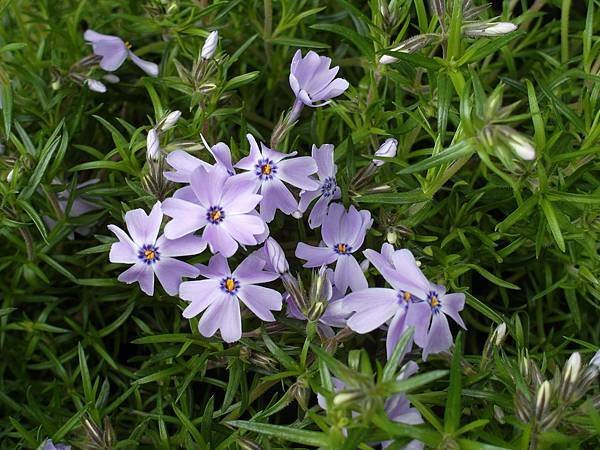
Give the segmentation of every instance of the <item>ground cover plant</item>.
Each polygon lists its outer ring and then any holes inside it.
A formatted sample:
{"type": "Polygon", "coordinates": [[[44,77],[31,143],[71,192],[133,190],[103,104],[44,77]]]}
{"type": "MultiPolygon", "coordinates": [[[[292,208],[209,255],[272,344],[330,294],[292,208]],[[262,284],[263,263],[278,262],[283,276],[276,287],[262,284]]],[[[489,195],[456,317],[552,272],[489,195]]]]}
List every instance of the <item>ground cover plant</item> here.
{"type": "Polygon", "coordinates": [[[62,449],[232,449],[319,448],[342,449],[555,449],[600,447],[599,389],[600,219],[600,79],[599,2],[595,0],[507,0],[488,3],[476,0],[214,0],[74,1],[0,0],[0,448],[62,449]]]}

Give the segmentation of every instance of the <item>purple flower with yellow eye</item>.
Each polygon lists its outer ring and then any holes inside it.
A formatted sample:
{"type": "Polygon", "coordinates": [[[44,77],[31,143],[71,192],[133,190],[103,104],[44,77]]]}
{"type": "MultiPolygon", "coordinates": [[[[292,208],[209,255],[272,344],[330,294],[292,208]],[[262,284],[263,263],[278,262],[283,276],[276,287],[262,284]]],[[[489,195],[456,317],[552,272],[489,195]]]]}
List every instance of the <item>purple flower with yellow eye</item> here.
{"type": "Polygon", "coordinates": [[[150,76],[156,77],[159,71],[158,67],[155,63],[144,60],[136,55],[130,50],[131,45],[125,42],[120,38],[116,36],[101,34],[89,29],[84,32],[84,39],[91,43],[95,55],[102,57],[99,64],[102,69],[111,72],[117,70],[123,63],[128,58],[150,76]]]}
{"type": "Polygon", "coordinates": [[[324,144],[320,147],[312,146],[312,156],[317,165],[317,173],[319,180],[319,185],[317,189],[309,191],[304,189],[300,194],[299,210],[304,213],[311,202],[318,198],[312,209],[308,220],[310,228],[314,229],[322,225],[325,216],[329,205],[332,200],[336,200],[341,197],[341,193],[336,181],[337,166],[334,163],[334,146],[330,144],[324,144]]]}
{"type": "Polygon", "coordinates": [[[39,448],[39,450],[71,450],[71,445],[64,444],[60,443],[55,444],[52,439],[48,438],[43,442],[39,448]]]}
{"type": "Polygon", "coordinates": [[[107,226],[117,237],[119,241],[111,246],[109,257],[110,262],[117,263],[134,264],[129,269],[119,275],[118,280],[130,284],[134,282],[138,282],[143,292],[152,297],[154,291],[154,274],[158,277],[160,283],[169,295],[177,294],[182,277],[195,277],[200,273],[198,269],[173,257],[194,255],[203,252],[207,243],[197,236],[189,235],[172,240],[168,239],[163,235],[158,236],[163,216],[160,202],[156,202],[148,216],[142,209],[128,211],[125,215],[125,221],[129,235],[115,224],[107,226]]]}
{"type": "Polygon", "coordinates": [[[248,133],[247,138],[250,144],[250,155],[241,159],[234,167],[248,171],[240,176],[254,183],[255,190],[261,194],[263,198],[260,204],[260,215],[267,223],[273,220],[277,208],[288,215],[298,210],[298,203],[284,182],[304,190],[313,190],[318,188],[318,183],[309,176],[317,172],[317,165],[312,157],[294,157],[297,153],[295,152],[288,154],[278,152],[267,147],[262,143],[259,145],[253,136],[248,133]]]}
{"type": "Polygon", "coordinates": [[[452,317],[461,327],[466,328],[458,313],[464,306],[464,294],[445,294],[445,289],[429,282],[417,265],[414,257],[410,251],[405,249],[394,251],[390,244],[384,244],[381,254],[368,249],[363,253],[389,284],[392,288],[370,288],[354,292],[346,296],[342,301],[347,312],[354,312],[347,323],[351,329],[361,334],[370,332],[390,320],[386,342],[387,356],[391,356],[396,344],[405,330],[412,325],[415,329],[414,342],[423,349],[423,359],[427,358],[428,354],[448,350],[453,341],[446,315],[452,317]]]}
{"type": "MultiPolygon", "coordinates": [[[[199,167],[203,167],[209,170],[212,165],[182,150],[176,150],[171,152],[167,155],[166,162],[176,171],[164,172],[164,177],[171,181],[181,183],[190,183],[190,178],[193,171],[199,167]]],[[[235,174],[232,163],[231,152],[228,146],[224,142],[219,142],[211,147],[206,147],[219,165],[225,168],[230,176],[235,174]]]]}
{"type": "Polygon", "coordinates": [[[282,307],[282,295],[275,290],[255,285],[275,280],[279,274],[263,270],[266,261],[253,255],[249,256],[232,272],[225,257],[218,254],[211,257],[208,266],[198,265],[200,274],[207,279],[181,283],[179,296],[190,303],[183,312],[183,318],[192,318],[204,312],[198,324],[198,330],[204,337],[212,337],[218,329],[224,341],[229,343],[237,341],[241,338],[242,330],[240,306],[240,301],[262,321],[275,321],[272,311],[279,311],[282,307]]]}
{"type": "Polygon", "coordinates": [[[237,250],[239,245],[254,245],[258,243],[257,236],[264,232],[265,224],[262,218],[255,213],[254,209],[263,197],[255,193],[255,183],[241,175],[230,176],[224,168],[218,164],[207,169],[202,166],[195,169],[190,176],[190,186],[179,190],[176,196],[166,199],[163,203],[163,212],[172,219],[165,227],[165,235],[172,240],[204,228],[202,235],[213,253],[221,252],[226,258],[232,256],[237,250]]]}
{"type": "Polygon", "coordinates": [[[349,286],[353,291],[366,289],[368,284],[359,264],[353,255],[362,246],[366,233],[372,222],[369,211],[359,211],[352,205],[346,213],[342,204],[334,203],[329,208],[321,229],[322,237],[325,245],[318,247],[308,245],[304,243],[299,243],[295,253],[298,258],[306,260],[304,267],[318,267],[336,262],[333,281],[339,291],[345,293],[349,286]]]}

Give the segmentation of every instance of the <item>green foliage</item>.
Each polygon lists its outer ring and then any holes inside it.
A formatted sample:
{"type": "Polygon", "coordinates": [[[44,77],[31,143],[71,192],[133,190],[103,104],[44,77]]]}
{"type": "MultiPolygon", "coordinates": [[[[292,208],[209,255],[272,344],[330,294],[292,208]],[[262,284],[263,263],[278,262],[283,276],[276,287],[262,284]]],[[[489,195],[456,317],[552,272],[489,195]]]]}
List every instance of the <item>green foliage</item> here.
{"type": "MultiPolygon", "coordinates": [[[[599,448],[600,427],[597,396],[551,405],[561,415],[551,427],[518,415],[532,407],[541,379],[557,379],[570,351],[581,350],[586,360],[600,343],[600,163],[600,54],[598,1],[504,1],[476,10],[484,1],[440,0],[278,0],[83,1],[0,0],[0,445],[4,448],[35,448],[47,437],[83,448],[157,448],[164,449],[301,448],[370,449],[381,440],[395,440],[394,449],[416,438],[431,447],[472,449],[599,448]],[[200,336],[196,321],[182,319],[183,302],[160,291],[152,298],[116,280],[119,267],[108,263],[109,223],[120,223],[126,210],[148,207],[172,191],[173,185],[154,186],[145,154],[145,133],[169,111],[182,110],[182,118],[163,140],[165,152],[181,147],[205,157],[199,137],[229,143],[235,160],[249,151],[244,137],[249,131],[267,143],[275,125],[294,100],[288,84],[289,64],[296,48],[312,48],[331,57],[352,87],[328,107],[305,110],[298,123],[280,143],[280,150],[309,154],[312,144],[334,143],[344,201],[370,210],[375,220],[366,245],[377,250],[385,239],[414,252],[429,277],[468,295],[463,317],[469,330],[457,336],[453,352],[421,361],[419,374],[399,381],[407,335],[386,365],[383,331],[362,336],[343,332],[326,339],[314,327],[279,314],[277,324],[266,324],[244,317],[244,338],[233,346],[200,336]],[[91,52],[81,35],[87,27],[131,41],[137,54],[160,64],[160,77],[148,78],[128,61],[118,72],[121,83],[108,85],[107,94],[94,93],[73,79],[74,65],[91,52]],[[382,409],[386,399],[405,392],[425,422],[416,426],[390,420],[382,409]],[[465,37],[464,22],[496,18],[518,24],[518,31],[500,37],[465,37]],[[366,183],[356,183],[355,174],[370,164],[375,151],[387,136],[399,139],[398,152],[366,183]],[[220,31],[219,57],[198,79],[193,65],[210,30],[220,31]],[[529,140],[536,151],[535,161],[522,161],[513,151],[515,136],[529,140]],[[414,53],[392,50],[412,36],[423,36],[424,45],[414,53]],[[82,216],[70,213],[76,198],[86,198],[98,207],[82,216]],[[510,337],[499,347],[490,331],[506,321],[510,337]],[[335,405],[324,411],[316,405],[316,393],[335,405]],[[347,386],[336,394],[331,378],[342,379],[347,386]],[[398,59],[391,65],[377,64],[384,54],[398,59]]],[[[316,241],[318,236],[292,217],[277,217],[270,227],[290,255],[298,241],[316,241]]],[[[206,263],[206,253],[191,261],[206,263]]],[[[85,76],[102,76],[95,68],[85,76]]]]}

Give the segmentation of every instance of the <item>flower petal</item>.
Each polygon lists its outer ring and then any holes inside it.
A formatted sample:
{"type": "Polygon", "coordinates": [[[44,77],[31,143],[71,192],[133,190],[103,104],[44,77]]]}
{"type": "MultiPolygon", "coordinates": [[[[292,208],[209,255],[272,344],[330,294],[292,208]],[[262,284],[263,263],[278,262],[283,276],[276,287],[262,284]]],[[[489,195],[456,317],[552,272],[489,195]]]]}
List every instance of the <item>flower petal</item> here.
{"type": "Polygon", "coordinates": [[[234,214],[246,213],[254,209],[262,199],[262,196],[255,194],[257,184],[256,179],[250,178],[244,174],[230,176],[224,183],[221,205],[227,213],[234,214]]]}
{"type": "Polygon", "coordinates": [[[220,253],[225,257],[230,257],[234,255],[238,248],[238,244],[223,226],[211,224],[210,223],[204,228],[203,237],[208,244],[212,253],[220,253]]]}
{"type": "Polygon", "coordinates": [[[311,229],[314,229],[322,225],[326,217],[331,197],[321,196],[317,201],[313,207],[309,216],[308,222],[311,229]]]}
{"type": "Polygon", "coordinates": [[[231,296],[225,293],[221,293],[218,297],[214,299],[212,303],[208,307],[201,318],[198,325],[198,329],[201,334],[206,337],[212,337],[225,321],[230,320],[230,318],[225,316],[225,314],[227,303],[232,301],[231,296]]]}
{"type": "Polygon", "coordinates": [[[423,348],[427,342],[427,335],[431,319],[431,308],[428,303],[423,301],[424,302],[410,303],[406,315],[405,325],[406,329],[412,325],[415,329],[413,337],[414,341],[419,347],[423,348]]]}
{"type": "Polygon", "coordinates": [[[212,206],[222,206],[221,201],[224,185],[229,176],[224,168],[220,165],[210,166],[208,170],[203,167],[199,167],[194,170],[190,177],[190,183],[200,204],[208,208],[212,206]]]}
{"type": "Polygon", "coordinates": [[[314,267],[319,267],[333,263],[339,257],[330,247],[316,247],[300,242],[297,246],[295,253],[297,258],[306,260],[306,263],[302,266],[307,268],[314,267]]]}
{"type": "Polygon", "coordinates": [[[135,282],[139,282],[140,287],[143,292],[150,296],[152,296],[154,292],[154,273],[151,266],[140,262],[135,264],[124,272],[119,275],[118,280],[125,283],[130,284],[135,282]]]}
{"type": "Polygon", "coordinates": [[[336,203],[332,203],[329,207],[327,214],[323,222],[321,231],[323,240],[328,246],[333,246],[338,243],[340,243],[339,236],[340,224],[345,213],[343,205],[336,203]]]}
{"type": "Polygon", "coordinates": [[[256,140],[252,135],[248,133],[246,137],[250,145],[250,151],[249,155],[241,159],[234,167],[239,168],[245,170],[250,170],[254,171],[255,166],[262,157],[259,146],[256,140]]]}
{"type": "Polygon", "coordinates": [[[175,172],[164,172],[164,175],[168,180],[176,182],[189,183],[191,174],[197,167],[201,166],[208,170],[210,164],[182,150],[175,150],[167,155],[166,160],[169,165],[175,169],[175,172]]]}
{"type": "Polygon", "coordinates": [[[465,301],[465,294],[461,293],[455,293],[453,294],[447,294],[440,298],[441,304],[441,308],[442,312],[451,317],[458,324],[464,329],[467,329],[462,319],[458,312],[463,310],[465,301]]]}
{"type": "Polygon", "coordinates": [[[362,334],[367,333],[379,327],[395,315],[399,308],[396,292],[390,289],[380,288],[371,288],[353,292],[342,299],[345,310],[349,312],[356,311],[347,321],[347,325],[353,330],[362,334]]]}
{"type": "Polygon", "coordinates": [[[312,156],[316,163],[318,168],[318,173],[321,179],[335,176],[337,169],[334,162],[334,146],[331,144],[324,144],[319,147],[312,145],[312,156]]]}
{"type": "MultiPolygon", "coordinates": [[[[386,353],[388,360],[391,356],[400,338],[406,329],[405,325],[406,313],[406,308],[400,307],[392,319],[388,328],[386,340],[386,353]]],[[[411,351],[408,347],[406,351],[411,351]]]]}
{"type": "Polygon", "coordinates": [[[225,304],[222,310],[223,318],[220,326],[221,336],[225,342],[230,343],[238,341],[241,337],[242,333],[242,327],[240,309],[239,301],[235,298],[225,301],[225,304]]]}
{"type": "Polygon", "coordinates": [[[156,262],[153,267],[155,273],[161,284],[167,293],[172,296],[177,295],[179,290],[179,286],[181,283],[182,277],[197,277],[199,274],[199,270],[192,265],[173,258],[161,256],[160,261],[156,262]]]}
{"type": "Polygon", "coordinates": [[[309,176],[317,172],[317,166],[315,160],[311,157],[305,156],[291,159],[283,160],[278,163],[278,168],[277,177],[291,185],[306,190],[314,190],[319,188],[319,183],[309,176]]]}
{"type": "Polygon", "coordinates": [[[159,237],[156,244],[161,256],[187,256],[200,254],[206,249],[207,243],[199,236],[191,234],[172,240],[167,238],[163,235],[159,237]]]}
{"type": "Polygon", "coordinates": [[[253,254],[243,260],[233,272],[233,277],[237,279],[242,285],[246,285],[269,282],[279,278],[279,273],[266,271],[264,269],[266,264],[265,260],[253,254]]]}
{"type": "Polygon", "coordinates": [[[131,51],[128,52],[129,57],[133,63],[143,70],[147,75],[154,77],[158,76],[159,70],[158,65],[152,62],[144,60],[136,55],[131,51]]]}
{"type": "Polygon", "coordinates": [[[334,273],[334,283],[337,289],[338,289],[343,293],[345,293],[349,286],[354,292],[368,288],[368,284],[364,274],[353,255],[343,255],[338,257],[334,273]]]}
{"type": "Polygon", "coordinates": [[[227,260],[222,254],[215,254],[210,258],[208,266],[201,264],[196,265],[199,269],[202,276],[209,278],[215,278],[220,279],[224,277],[230,276],[232,274],[227,260]]]}
{"type": "Polygon", "coordinates": [[[137,209],[129,211],[125,214],[125,221],[130,235],[135,243],[140,247],[146,244],[154,245],[156,241],[162,220],[163,215],[160,201],[153,206],[153,208],[148,216],[142,209],[137,209]]]}
{"type": "Polygon", "coordinates": [[[164,232],[167,239],[178,239],[204,227],[207,223],[206,214],[206,210],[200,205],[176,198],[169,198],[164,201],[162,206],[164,214],[173,218],[165,225],[164,232]]]}
{"type": "Polygon", "coordinates": [[[453,339],[447,319],[445,315],[441,313],[438,313],[433,315],[430,331],[427,336],[427,343],[423,350],[423,360],[425,361],[429,354],[435,354],[449,349],[453,342],[453,339]]]}
{"type": "Polygon", "coordinates": [[[119,242],[112,244],[109,255],[109,261],[113,263],[138,263],[138,259],[137,252],[139,248],[122,229],[115,225],[108,225],[108,229],[114,233],[119,240],[119,242]]]}
{"type": "Polygon", "coordinates": [[[220,290],[218,280],[208,279],[209,280],[187,281],[180,284],[179,291],[179,297],[191,303],[182,311],[182,316],[187,319],[194,317],[200,314],[211,304],[218,298],[224,294],[220,290]]]}
{"type": "Polygon", "coordinates": [[[277,209],[281,210],[285,214],[289,215],[296,211],[298,207],[298,205],[294,197],[287,187],[276,177],[262,184],[261,194],[263,195],[260,205],[260,215],[267,223],[272,221],[275,215],[277,209]]]}
{"type": "Polygon", "coordinates": [[[243,303],[258,317],[264,321],[274,321],[275,319],[271,311],[280,311],[282,308],[282,297],[280,293],[272,289],[254,285],[243,285],[238,292],[238,296],[243,303]]]}

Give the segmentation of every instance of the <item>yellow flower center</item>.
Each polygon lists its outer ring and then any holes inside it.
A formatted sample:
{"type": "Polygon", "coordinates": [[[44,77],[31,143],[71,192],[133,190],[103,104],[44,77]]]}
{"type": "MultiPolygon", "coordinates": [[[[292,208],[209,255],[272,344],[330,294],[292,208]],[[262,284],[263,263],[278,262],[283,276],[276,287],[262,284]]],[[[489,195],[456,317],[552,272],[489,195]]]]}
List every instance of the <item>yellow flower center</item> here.
{"type": "Polygon", "coordinates": [[[155,256],[155,251],[150,249],[148,249],[144,251],[144,257],[147,258],[145,259],[150,261],[154,260],[155,256]]]}
{"type": "Polygon", "coordinates": [[[222,214],[220,210],[215,210],[211,212],[210,211],[210,216],[212,220],[212,221],[216,222],[221,218],[222,214]]]}
{"type": "Polygon", "coordinates": [[[225,287],[229,292],[233,292],[235,288],[235,282],[232,278],[228,278],[225,282],[225,287]]]}
{"type": "Polygon", "coordinates": [[[346,253],[347,248],[346,245],[347,244],[338,244],[337,247],[338,252],[341,253],[346,253]]]}
{"type": "Polygon", "coordinates": [[[405,302],[409,302],[411,298],[411,293],[406,291],[403,294],[403,299],[405,302]]]}
{"type": "Polygon", "coordinates": [[[270,175],[272,170],[272,169],[271,165],[267,163],[268,164],[264,164],[261,169],[263,175],[270,175]]]}
{"type": "Polygon", "coordinates": [[[439,304],[439,301],[437,296],[433,295],[430,299],[430,304],[432,308],[436,308],[439,304]]]}

